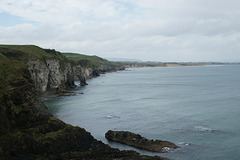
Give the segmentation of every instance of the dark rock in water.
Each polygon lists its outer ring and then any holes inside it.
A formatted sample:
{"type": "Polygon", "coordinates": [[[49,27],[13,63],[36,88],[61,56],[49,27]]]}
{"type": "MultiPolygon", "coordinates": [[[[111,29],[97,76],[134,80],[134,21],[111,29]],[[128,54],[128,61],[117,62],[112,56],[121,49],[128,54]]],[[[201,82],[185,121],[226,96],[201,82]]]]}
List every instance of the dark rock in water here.
{"type": "Polygon", "coordinates": [[[80,81],[80,85],[83,86],[88,85],[85,80],[84,81],[80,81]]]}
{"type": "Polygon", "coordinates": [[[109,130],[105,135],[105,137],[109,140],[122,143],[133,147],[149,151],[154,152],[158,152],[163,153],[168,152],[169,149],[173,149],[178,148],[180,147],[178,146],[173,143],[168,141],[154,140],[149,140],[143,137],[138,134],[136,134],[126,131],[113,131],[109,130]]]}

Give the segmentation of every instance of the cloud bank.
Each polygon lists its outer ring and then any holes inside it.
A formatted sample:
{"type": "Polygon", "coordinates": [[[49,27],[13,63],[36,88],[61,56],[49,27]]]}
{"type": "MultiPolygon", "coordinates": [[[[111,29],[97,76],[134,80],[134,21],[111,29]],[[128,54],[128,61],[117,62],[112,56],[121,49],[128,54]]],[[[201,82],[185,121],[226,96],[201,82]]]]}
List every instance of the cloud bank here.
{"type": "Polygon", "coordinates": [[[8,15],[8,19],[4,16],[0,16],[0,43],[9,44],[35,44],[45,48],[54,48],[61,51],[66,51],[98,55],[107,58],[113,57],[126,58],[131,58],[156,61],[240,61],[240,11],[238,6],[240,6],[240,1],[232,0],[173,0],[90,0],[20,0],[0,0],[0,15],[8,15]],[[14,21],[17,16],[18,20],[14,25],[6,25],[8,21],[14,21]],[[14,20],[10,18],[15,16],[14,20]]]}

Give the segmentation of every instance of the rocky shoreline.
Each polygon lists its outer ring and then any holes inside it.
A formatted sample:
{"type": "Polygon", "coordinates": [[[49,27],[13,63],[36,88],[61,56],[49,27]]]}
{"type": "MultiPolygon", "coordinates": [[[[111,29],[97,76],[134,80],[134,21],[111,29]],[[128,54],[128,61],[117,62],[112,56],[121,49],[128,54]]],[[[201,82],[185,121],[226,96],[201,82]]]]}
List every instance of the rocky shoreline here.
{"type": "MultiPolygon", "coordinates": [[[[145,156],[133,151],[121,151],[110,147],[97,140],[88,132],[85,129],[67,124],[52,115],[41,100],[42,95],[50,91],[52,93],[59,93],[75,86],[73,81],[76,75],[81,82],[85,82],[87,78],[97,76],[96,68],[87,69],[83,67],[74,70],[74,64],[59,53],[54,50],[44,50],[36,46],[0,46],[0,125],[0,160],[20,160],[18,159],[31,160],[35,159],[42,160],[80,159],[91,160],[111,160],[115,159],[120,160],[133,160],[137,159],[150,160],[166,160],[166,158],[145,156]]],[[[102,64],[98,70],[100,74],[104,69],[102,64]]],[[[105,72],[117,70],[114,66],[111,70],[106,68],[105,72]]]]}
{"type": "Polygon", "coordinates": [[[165,153],[169,151],[171,149],[175,149],[180,147],[173,143],[168,141],[154,140],[150,140],[145,138],[138,134],[136,134],[126,131],[115,131],[109,130],[105,135],[106,138],[111,141],[117,142],[131,146],[136,148],[153,152],[165,153]]]}

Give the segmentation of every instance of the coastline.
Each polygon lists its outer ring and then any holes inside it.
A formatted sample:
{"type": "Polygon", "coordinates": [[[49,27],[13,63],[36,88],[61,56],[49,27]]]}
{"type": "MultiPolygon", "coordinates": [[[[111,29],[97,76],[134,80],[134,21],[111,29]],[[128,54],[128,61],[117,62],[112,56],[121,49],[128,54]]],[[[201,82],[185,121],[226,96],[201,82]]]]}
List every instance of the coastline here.
{"type": "MultiPolygon", "coordinates": [[[[12,45],[6,46],[2,45],[0,48],[0,110],[0,159],[49,159],[53,160],[64,159],[95,159],[110,160],[117,159],[121,160],[125,159],[160,160],[167,160],[167,158],[146,156],[134,151],[122,151],[113,148],[97,140],[88,132],[83,128],[68,124],[57,118],[52,115],[40,97],[49,91],[56,94],[74,87],[74,76],[78,76],[79,80],[84,82],[89,77],[95,77],[110,70],[115,71],[117,66],[104,64],[99,66],[99,68],[95,67],[85,69],[77,63],[78,67],[74,72],[73,67],[74,63],[69,60],[60,53],[54,50],[45,50],[39,47],[30,45],[23,46],[21,45],[12,45]]],[[[69,95],[66,91],[65,95],[69,95]]],[[[123,69],[120,66],[119,70],[123,69]]]]}
{"type": "Polygon", "coordinates": [[[167,68],[170,67],[168,68],[173,67],[199,67],[208,66],[212,66],[210,65],[206,65],[202,64],[198,65],[181,65],[173,64],[169,64],[166,66],[141,66],[137,67],[139,66],[131,67],[125,67],[126,69],[133,68],[167,68]]]}

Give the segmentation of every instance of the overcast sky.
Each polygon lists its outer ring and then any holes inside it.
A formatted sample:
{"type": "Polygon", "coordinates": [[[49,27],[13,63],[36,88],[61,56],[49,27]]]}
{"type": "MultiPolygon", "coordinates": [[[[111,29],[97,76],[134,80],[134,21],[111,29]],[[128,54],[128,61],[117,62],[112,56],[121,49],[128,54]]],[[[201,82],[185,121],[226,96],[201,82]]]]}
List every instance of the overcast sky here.
{"type": "Polygon", "coordinates": [[[0,44],[32,44],[37,45],[43,48],[50,48],[65,52],[74,52],[100,56],[106,58],[126,58],[156,61],[240,61],[240,0],[0,0],[0,44]]]}

